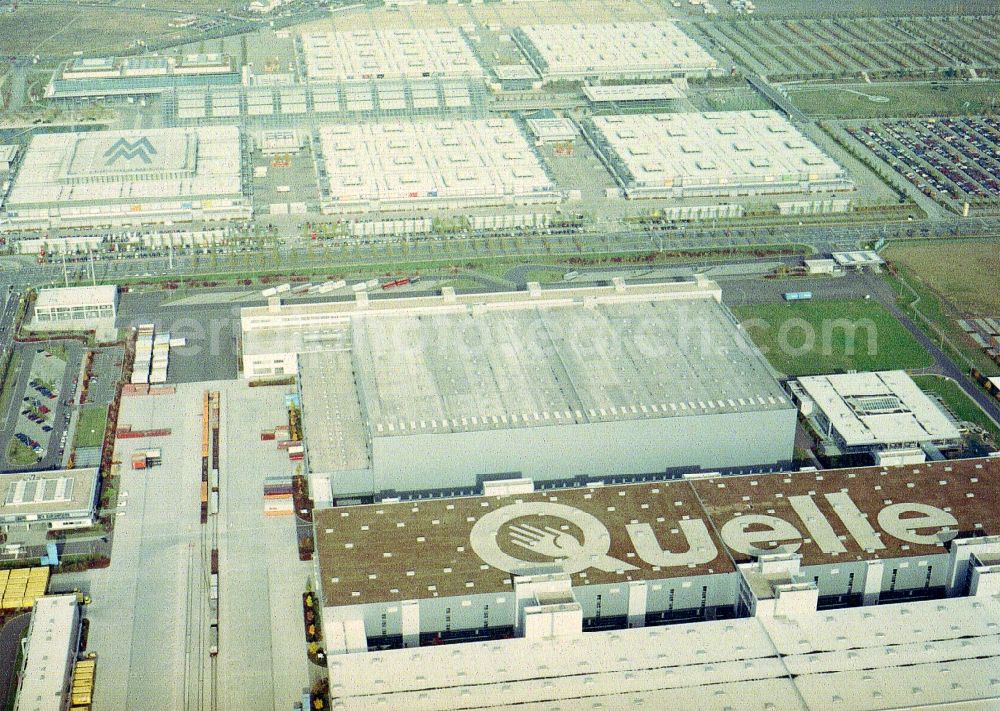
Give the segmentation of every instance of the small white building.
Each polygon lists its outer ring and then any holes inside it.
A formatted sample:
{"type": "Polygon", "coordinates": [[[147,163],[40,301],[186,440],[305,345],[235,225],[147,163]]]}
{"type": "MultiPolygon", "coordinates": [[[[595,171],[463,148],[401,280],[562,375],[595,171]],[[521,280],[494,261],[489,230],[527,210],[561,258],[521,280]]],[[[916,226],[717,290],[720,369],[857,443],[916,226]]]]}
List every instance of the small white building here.
{"type": "Polygon", "coordinates": [[[35,604],[25,644],[24,664],[15,704],[15,711],[61,711],[69,706],[70,682],[78,649],[80,633],[80,614],[75,593],[38,598],[35,604]]]}
{"type": "Polygon", "coordinates": [[[842,453],[873,453],[882,464],[894,458],[898,464],[924,460],[923,447],[934,447],[948,449],[960,444],[961,436],[953,420],[917,386],[907,373],[902,370],[799,377],[791,386],[792,394],[804,415],[811,418],[816,430],[842,453]]]}
{"type": "Polygon", "coordinates": [[[836,270],[836,262],[831,259],[805,259],[804,263],[807,273],[811,275],[830,274],[834,274],[836,270]]]}
{"type": "Polygon", "coordinates": [[[113,327],[116,316],[117,296],[117,286],[112,285],[43,289],[39,291],[34,310],[34,316],[29,327],[32,330],[87,330],[113,327]]]}
{"type": "Polygon", "coordinates": [[[12,529],[61,530],[90,527],[94,525],[95,513],[98,498],[99,476],[96,467],[39,472],[27,472],[0,474],[0,530],[6,533],[12,529]]]}

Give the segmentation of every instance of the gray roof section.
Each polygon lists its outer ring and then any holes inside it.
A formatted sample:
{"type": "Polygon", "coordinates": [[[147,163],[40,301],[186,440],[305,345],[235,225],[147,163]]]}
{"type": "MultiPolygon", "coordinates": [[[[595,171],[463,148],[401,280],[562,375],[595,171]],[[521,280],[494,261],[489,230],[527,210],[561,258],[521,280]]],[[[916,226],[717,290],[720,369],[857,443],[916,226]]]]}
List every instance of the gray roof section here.
{"type": "Polygon", "coordinates": [[[564,304],[523,304],[509,308],[451,310],[438,313],[359,315],[352,318],[357,383],[363,410],[367,413],[373,436],[384,436],[686,416],[725,412],[754,412],[791,407],[762,357],[721,304],[710,298],[564,304]]]}

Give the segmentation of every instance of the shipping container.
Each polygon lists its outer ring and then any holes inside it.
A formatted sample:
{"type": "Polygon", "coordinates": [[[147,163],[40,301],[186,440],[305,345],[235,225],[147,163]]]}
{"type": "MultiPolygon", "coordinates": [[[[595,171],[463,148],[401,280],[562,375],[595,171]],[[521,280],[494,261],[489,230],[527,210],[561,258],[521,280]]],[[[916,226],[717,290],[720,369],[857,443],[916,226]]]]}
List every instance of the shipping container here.
{"type": "Polygon", "coordinates": [[[785,301],[793,301],[808,300],[812,299],[812,292],[805,291],[801,292],[787,292],[783,294],[785,301]]]}

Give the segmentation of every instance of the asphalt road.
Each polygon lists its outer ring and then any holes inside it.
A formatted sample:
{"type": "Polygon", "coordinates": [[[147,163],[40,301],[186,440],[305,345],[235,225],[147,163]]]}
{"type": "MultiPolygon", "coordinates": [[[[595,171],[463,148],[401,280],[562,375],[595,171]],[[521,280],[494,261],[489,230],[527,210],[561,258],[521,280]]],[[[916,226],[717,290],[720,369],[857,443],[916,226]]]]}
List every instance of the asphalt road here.
{"type": "Polygon", "coordinates": [[[11,684],[16,683],[18,671],[15,667],[17,656],[19,651],[21,638],[30,623],[31,613],[25,613],[10,619],[0,631],[0,700],[6,699],[10,691],[11,684]]]}

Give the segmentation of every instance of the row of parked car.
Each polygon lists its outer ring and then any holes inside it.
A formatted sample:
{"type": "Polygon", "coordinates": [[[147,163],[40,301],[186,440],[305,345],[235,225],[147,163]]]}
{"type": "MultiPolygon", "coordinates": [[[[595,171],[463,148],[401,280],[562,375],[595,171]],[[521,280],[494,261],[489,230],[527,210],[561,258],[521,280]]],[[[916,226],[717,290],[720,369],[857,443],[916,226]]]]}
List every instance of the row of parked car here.
{"type": "Polygon", "coordinates": [[[888,163],[929,197],[957,211],[961,209],[960,203],[994,201],[1000,198],[1000,120],[993,117],[975,117],[886,122],[874,127],[848,128],[849,132],[880,158],[888,163]]]}
{"type": "Polygon", "coordinates": [[[39,442],[21,432],[17,432],[14,437],[24,445],[33,450],[36,455],[40,454],[42,448],[39,442]]]}

